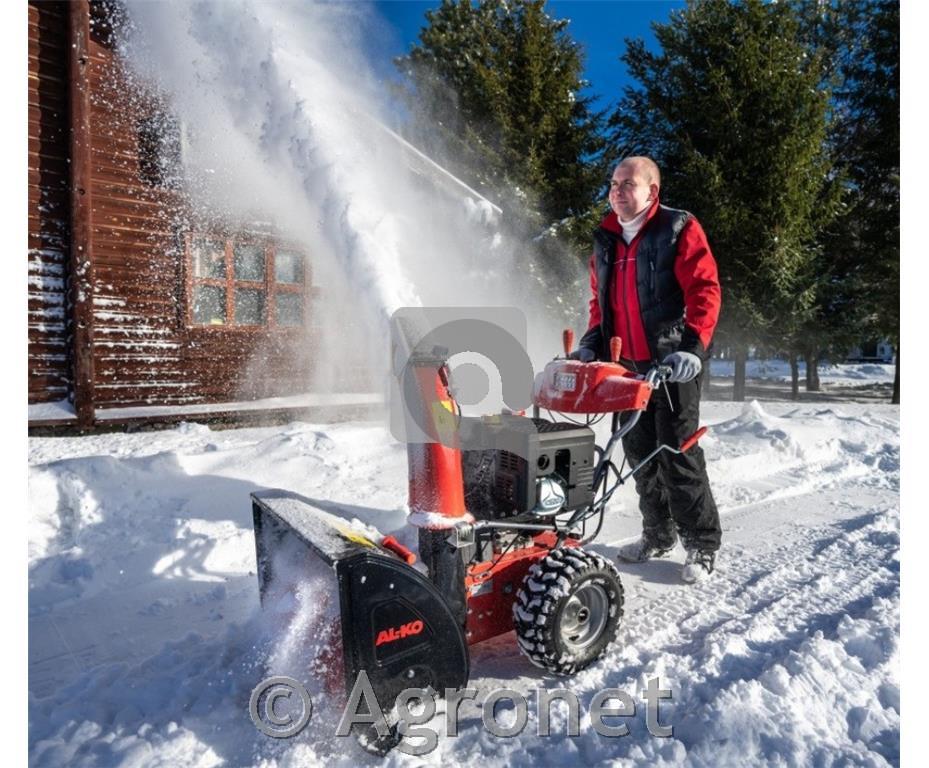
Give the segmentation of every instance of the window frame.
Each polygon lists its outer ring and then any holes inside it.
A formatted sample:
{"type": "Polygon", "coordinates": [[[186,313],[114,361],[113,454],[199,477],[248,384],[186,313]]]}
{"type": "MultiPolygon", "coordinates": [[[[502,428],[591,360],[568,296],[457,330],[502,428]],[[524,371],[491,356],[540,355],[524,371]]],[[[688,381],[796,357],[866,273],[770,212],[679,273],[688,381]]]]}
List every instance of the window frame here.
{"type": "Polygon", "coordinates": [[[306,260],[306,253],[300,248],[289,243],[247,234],[224,235],[202,230],[194,230],[184,234],[184,253],[186,305],[183,312],[185,328],[195,331],[245,333],[280,332],[298,332],[306,328],[308,300],[312,292],[310,288],[310,268],[306,260]],[[225,289],[225,312],[226,322],[219,324],[199,323],[194,320],[194,291],[199,284],[225,289]],[[223,242],[224,252],[225,278],[196,276],[195,271],[193,245],[197,239],[209,239],[223,242]],[[236,245],[260,246],[263,250],[265,277],[264,281],[243,280],[235,278],[235,259],[234,250],[236,245]],[[264,323],[235,323],[235,293],[237,288],[259,290],[264,294],[264,323]],[[300,282],[290,283],[278,283],[275,279],[275,258],[279,251],[293,252],[302,257],[302,273],[300,282]],[[277,323],[276,297],[278,293],[301,295],[302,322],[294,325],[277,323]]]}

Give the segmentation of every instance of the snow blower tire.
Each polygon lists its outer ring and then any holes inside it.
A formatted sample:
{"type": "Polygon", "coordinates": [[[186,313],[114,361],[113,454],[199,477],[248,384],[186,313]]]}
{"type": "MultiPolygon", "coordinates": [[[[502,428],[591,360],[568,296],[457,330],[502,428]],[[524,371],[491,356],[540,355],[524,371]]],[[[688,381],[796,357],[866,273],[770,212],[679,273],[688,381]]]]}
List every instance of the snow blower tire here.
{"type": "Polygon", "coordinates": [[[533,664],[559,675],[570,675],[586,667],[599,658],[616,636],[623,613],[623,589],[618,571],[608,560],[594,553],[577,548],[558,548],[531,566],[512,606],[518,645],[533,664]]]}

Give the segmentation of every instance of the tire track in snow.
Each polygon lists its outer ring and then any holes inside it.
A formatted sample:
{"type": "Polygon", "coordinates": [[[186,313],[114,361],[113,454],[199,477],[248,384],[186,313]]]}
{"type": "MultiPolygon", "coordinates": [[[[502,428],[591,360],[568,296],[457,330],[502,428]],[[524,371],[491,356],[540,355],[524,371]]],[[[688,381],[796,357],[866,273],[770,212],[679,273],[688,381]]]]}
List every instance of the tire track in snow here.
{"type": "Polygon", "coordinates": [[[714,724],[727,700],[739,701],[741,691],[752,683],[771,688],[770,694],[783,700],[770,705],[771,732],[791,730],[784,722],[796,702],[788,696],[791,675],[784,670],[810,654],[810,643],[834,641],[845,646],[846,664],[856,667],[845,682],[822,697],[837,712],[820,711],[814,714],[818,744],[793,744],[786,748],[787,764],[801,764],[818,749],[834,757],[841,752],[849,759],[877,765],[887,764],[881,755],[870,752],[867,738],[854,738],[840,711],[866,687],[881,693],[880,705],[892,725],[876,733],[877,747],[893,763],[898,731],[898,683],[893,680],[898,629],[873,618],[899,622],[896,606],[899,599],[898,534],[896,509],[879,508],[837,523],[808,527],[797,525],[785,541],[763,550],[741,546],[727,548],[727,557],[709,582],[667,591],[661,597],[631,606],[616,649],[600,662],[611,670],[605,683],[628,689],[629,682],[657,676],[680,697],[667,711],[676,728],[675,735],[690,748],[697,745],[697,756],[688,751],[688,763],[704,764],[698,756],[705,753],[707,765],[744,764],[755,762],[732,754],[730,764],[718,744],[707,745],[707,733],[720,732],[714,724]],[[872,624],[873,636],[855,640],[856,622],[872,624]]]}
{"type": "MultiPolygon", "coordinates": [[[[734,543],[724,548],[724,558],[711,581],[664,590],[659,597],[627,592],[630,598],[617,644],[596,664],[568,680],[534,673],[513,647],[502,642],[474,649],[475,685],[482,691],[503,685],[522,691],[531,701],[533,687],[570,687],[587,707],[594,693],[606,687],[618,687],[634,695],[642,707],[640,693],[648,679],[656,676],[675,693],[671,702],[661,704],[661,722],[675,725],[674,739],[658,739],[647,734],[642,713],[629,723],[632,734],[619,740],[603,740],[586,727],[576,739],[554,738],[559,743],[571,741],[586,761],[622,758],[638,765],[663,760],[670,764],[721,766],[778,763],[801,766],[811,761],[880,765],[893,764],[899,711],[895,664],[899,586],[897,509],[885,502],[867,509],[849,504],[842,519],[813,525],[800,520],[762,532],[751,543],[734,543]],[[877,697],[878,721],[888,727],[864,737],[847,722],[867,691],[877,697]],[[822,683],[816,670],[833,652],[850,671],[822,683]],[[742,736],[734,738],[727,717],[757,697],[764,701],[750,705],[740,724],[742,736]],[[757,743],[759,754],[745,753],[745,741],[757,743]],[[813,712],[804,714],[797,702],[810,700],[813,712]],[[723,741],[743,745],[727,752],[723,741]],[[498,675],[508,667],[522,676],[498,675]],[[856,640],[864,627],[873,633],[856,640]]],[[[772,518],[782,505],[770,502],[732,516],[772,518]]],[[[504,752],[480,733],[482,754],[494,765],[504,752]]],[[[551,763],[541,739],[527,751],[539,765],[551,763]]],[[[820,506],[828,504],[829,496],[807,494],[820,506]]],[[[848,489],[832,492],[841,501],[848,489]]],[[[527,733],[536,726],[532,713],[527,733]]]]}

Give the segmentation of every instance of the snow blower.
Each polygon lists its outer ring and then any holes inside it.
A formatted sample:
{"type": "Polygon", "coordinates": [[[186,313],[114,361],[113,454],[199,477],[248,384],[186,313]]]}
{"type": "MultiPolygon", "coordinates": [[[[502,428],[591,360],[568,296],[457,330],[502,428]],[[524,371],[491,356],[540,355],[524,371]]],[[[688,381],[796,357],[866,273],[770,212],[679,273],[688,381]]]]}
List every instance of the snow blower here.
{"type": "MultiPolygon", "coordinates": [[[[277,575],[274,555],[287,538],[304,549],[307,561],[323,562],[337,583],[339,610],[336,637],[340,644],[343,696],[364,670],[385,713],[404,688],[430,688],[438,693],[466,686],[469,676],[469,646],[515,630],[517,645],[532,663],[554,674],[571,675],[596,661],[616,637],[623,613],[623,590],[618,571],[607,559],[583,547],[599,534],[606,505],[619,486],[662,451],[687,452],[707,429],[703,427],[678,447],[663,445],[624,475],[611,458],[621,437],[634,427],[653,394],[671,374],[668,367],[656,366],[641,376],[620,365],[620,339],[611,339],[611,362],[584,363],[566,358],[554,358],[534,380],[531,417],[512,412],[464,420],[450,388],[446,349],[416,350],[400,374],[419,392],[414,405],[431,439],[407,442],[409,481],[409,524],[417,528],[419,554],[425,573],[414,566],[416,555],[393,538],[359,531],[311,500],[281,490],[252,493],[259,582],[263,602],[277,575]],[[591,418],[612,413],[611,436],[604,447],[597,447],[591,418]],[[541,419],[540,410],[585,416],[587,421],[541,419]]],[[[573,332],[564,331],[565,356],[573,346],[573,332]]]]}

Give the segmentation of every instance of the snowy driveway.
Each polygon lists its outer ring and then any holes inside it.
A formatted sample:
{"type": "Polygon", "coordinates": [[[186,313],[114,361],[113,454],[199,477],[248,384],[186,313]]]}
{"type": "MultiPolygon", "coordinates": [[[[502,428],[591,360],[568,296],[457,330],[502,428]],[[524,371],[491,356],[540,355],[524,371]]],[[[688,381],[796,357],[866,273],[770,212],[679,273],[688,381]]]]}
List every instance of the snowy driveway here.
{"type": "MultiPolygon", "coordinates": [[[[714,427],[703,442],[715,495],[723,514],[724,546],[714,580],[694,587],[679,583],[680,549],[671,560],[621,568],[626,594],[626,613],[618,644],[600,662],[571,679],[550,678],[525,662],[510,634],[473,648],[471,685],[483,693],[505,685],[525,693],[567,686],[579,696],[584,712],[597,690],[618,686],[642,702],[640,691],[655,676],[674,697],[661,705],[661,722],[675,727],[671,739],[648,735],[643,706],[624,738],[599,737],[583,719],[579,737],[564,736],[563,717],[553,710],[551,737],[539,738],[534,713],[519,738],[497,739],[480,727],[479,710],[464,709],[458,738],[440,737],[436,751],[417,760],[394,751],[384,764],[601,765],[897,764],[899,749],[899,408],[847,403],[831,408],[709,402],[703,420],[714,427]]],[[[258,613],[249,491],[278,486],[341,504],[347,514],[414,543],[403,524],[406,483],[405,451],[379,425],[359,423],[323,426],[295,423],[285,427],[218,431],[194,424],[159,433],[30,439],[30,754],[34,765],[346,765],[380,763],[326,729],[324,711],[300,737],[278,744],[256,732],[247,715],[248,695],[262,676],[273,635],[258,613]]],[[[633,490],[618,493],[595,549],[608,556],[639,529],[633,490]]]]}

